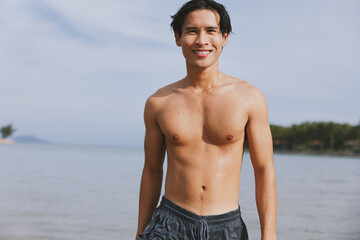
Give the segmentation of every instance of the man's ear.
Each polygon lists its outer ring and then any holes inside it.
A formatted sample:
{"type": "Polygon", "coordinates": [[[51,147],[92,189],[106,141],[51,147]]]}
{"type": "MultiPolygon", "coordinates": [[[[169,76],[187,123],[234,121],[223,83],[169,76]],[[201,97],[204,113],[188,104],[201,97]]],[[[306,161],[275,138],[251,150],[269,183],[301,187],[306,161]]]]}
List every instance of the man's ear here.
{"type": "Polygon", "coordinates": [[[229,34],[228,33],[224,33],[223,35],[224,43],[224,47],[226,45],[228,40],[229,34]]]}
{"type": "Polygon", "coordinates": [[[177,32],[175,32],[174,37],[175,35],[175,39],[176,45],[180,47],[181,45],[181,38],[177,32]]]}

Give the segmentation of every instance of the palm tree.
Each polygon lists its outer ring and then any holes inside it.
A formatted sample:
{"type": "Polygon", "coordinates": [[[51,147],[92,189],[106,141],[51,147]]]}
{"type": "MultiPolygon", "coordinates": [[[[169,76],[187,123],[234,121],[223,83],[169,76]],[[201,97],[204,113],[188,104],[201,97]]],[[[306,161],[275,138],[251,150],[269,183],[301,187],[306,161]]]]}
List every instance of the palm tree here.
{"type": "Polygon", "coordinates": [[[10,125],[1,128],[1,134],[3,139],[5,139],[10,136],[15,132],[15,128],[14,130],[11,124],[8,124],[10,125]]]}

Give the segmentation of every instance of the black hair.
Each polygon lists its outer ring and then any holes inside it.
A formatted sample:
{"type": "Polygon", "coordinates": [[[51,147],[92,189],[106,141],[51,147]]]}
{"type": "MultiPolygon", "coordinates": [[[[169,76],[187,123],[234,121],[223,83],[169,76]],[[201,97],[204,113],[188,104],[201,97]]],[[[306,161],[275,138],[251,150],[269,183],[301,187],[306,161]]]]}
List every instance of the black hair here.
{"type": "Polygon", "coordinates": [[[226,34],[230,34],[232,30],[230,18],[228,13],[226,9],[223,5],[212,0],[191,0],[183,5],[178,11],[175,15],[171,16],[172,19],[171,26],[174,32],[178,34],[180,37],[182,34],[182,29],[185,18],[190,12],[200,9],[206,9],[215,11],[219,14],[220,18],[220,23],[219,21],[220,29],[221,31],[223,36],[226,34]]]}

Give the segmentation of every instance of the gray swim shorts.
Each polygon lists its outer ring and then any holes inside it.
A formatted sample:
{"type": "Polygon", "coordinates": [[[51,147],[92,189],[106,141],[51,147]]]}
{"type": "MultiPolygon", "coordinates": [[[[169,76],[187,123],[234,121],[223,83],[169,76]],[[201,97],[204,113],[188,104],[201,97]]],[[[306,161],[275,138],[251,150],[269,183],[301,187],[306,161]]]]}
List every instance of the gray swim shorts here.
{"type": "Polygon", "coordinates": [[[248,240],[248,235],[246,226],[241,217],[240,207],[236,210],[226,213],[218,215],[204,216],[200,216],[181,207],[169,200],[163,197],[160,204],[156,209],[150,222],[145,229],[143,233],[139,235],[139,240],[224,240],[248,240]]]}

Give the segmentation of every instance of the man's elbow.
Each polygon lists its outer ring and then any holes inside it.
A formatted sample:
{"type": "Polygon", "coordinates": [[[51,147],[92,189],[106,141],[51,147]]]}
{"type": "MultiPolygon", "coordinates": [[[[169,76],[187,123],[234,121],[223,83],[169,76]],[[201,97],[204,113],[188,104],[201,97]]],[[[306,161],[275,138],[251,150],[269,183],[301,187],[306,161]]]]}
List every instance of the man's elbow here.
{"type": "Polygon", "coordinates": [[[274,164],[272,163],[268,163],[263,165],[254,167],[254,170],[255,178],[270,178],[268,177],[273,178],[275,177],[275,171],[274,164]]]}
{"type": "Polygon", "coordinates": [[[157,177],[162,177],[163,173],[163,169],[162,167],[158,167],[152,166],[145,164],[144,168],[143,169],[143,175],[146,175],[154,177],[159,176],[157,177]]]}

